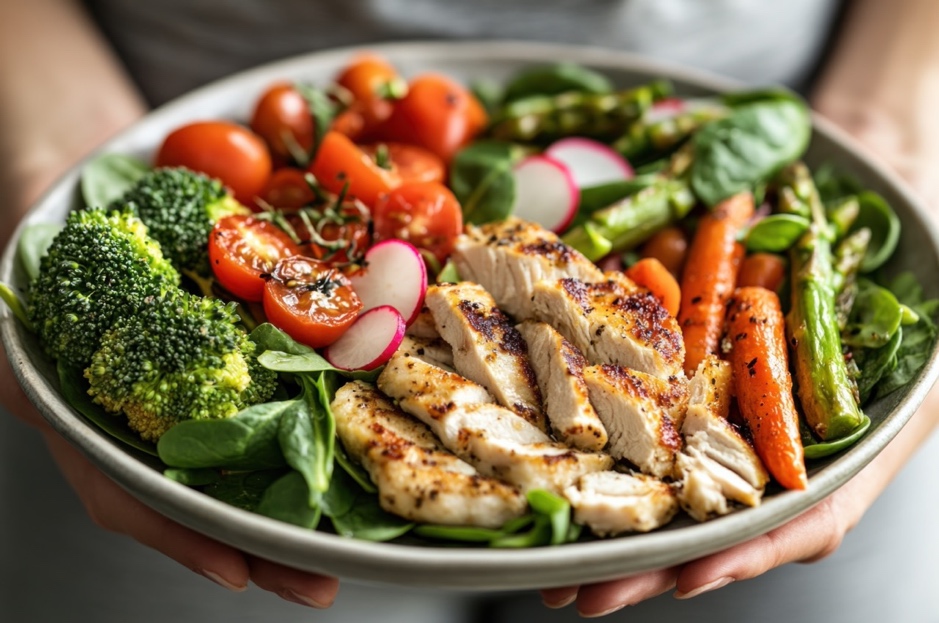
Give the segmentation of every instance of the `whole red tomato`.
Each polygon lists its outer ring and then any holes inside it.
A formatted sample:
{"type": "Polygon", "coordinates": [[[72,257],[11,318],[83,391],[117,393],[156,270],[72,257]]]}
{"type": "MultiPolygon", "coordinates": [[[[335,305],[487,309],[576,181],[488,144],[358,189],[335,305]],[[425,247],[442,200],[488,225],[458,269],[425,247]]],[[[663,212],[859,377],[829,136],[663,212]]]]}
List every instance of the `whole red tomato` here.
{"type": "MultiPolygon", "coordinates": [[[[255,133],[262,137],[269,147],[272,154],[279,162],[284,163],[297,160],[297,151],[305,155],[309,154],[313,146],[314,134],[314,125],[308,102],[290,83],[277,83],[269,88],[258,100],[251,119],[250,126],[255,133]]],[[[305,157],[301,161],[307,161],[305,157]]]]}
{"type": "Polygon", "coordinates": [[[254,205],[254,200],[263,190],[271,174],[272,164],[268,149],[263,140],[248,129],[235,123],[220,121],[203,121],[187,124],[173,131],[165,138],[156,155],[155,166],[160,167],[182,166],[218,179],[231,190],[237,200],[246,205],[254,205]]]}
{"type": "Polygon", "coordinates": [[[357,101],[363,101],[378,98],[382,99],[403,91],[407,86],[394,67],[389,62],[382,58],[371,54],[365,54],[354,59],[336,78],[336,83],[349,91],[357,101]]]}

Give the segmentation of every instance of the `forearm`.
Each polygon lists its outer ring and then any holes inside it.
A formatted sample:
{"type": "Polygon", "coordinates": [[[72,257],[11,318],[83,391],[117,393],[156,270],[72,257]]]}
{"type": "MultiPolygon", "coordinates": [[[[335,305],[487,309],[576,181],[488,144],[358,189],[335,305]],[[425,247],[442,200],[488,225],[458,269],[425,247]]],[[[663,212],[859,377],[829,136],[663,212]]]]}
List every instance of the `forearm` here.
{"type": "Polygon", "coordinates": [[[31,0],[27,2],[4,2],[3,17],[0,21],[0,179],[0,196],[4,197],[5,212],[0,229],[0,249],[4,245],[20,215],[55,178],[92,148],[140,116],[146,107],[116,59],[78,2],[70,0],[31,0]]]}

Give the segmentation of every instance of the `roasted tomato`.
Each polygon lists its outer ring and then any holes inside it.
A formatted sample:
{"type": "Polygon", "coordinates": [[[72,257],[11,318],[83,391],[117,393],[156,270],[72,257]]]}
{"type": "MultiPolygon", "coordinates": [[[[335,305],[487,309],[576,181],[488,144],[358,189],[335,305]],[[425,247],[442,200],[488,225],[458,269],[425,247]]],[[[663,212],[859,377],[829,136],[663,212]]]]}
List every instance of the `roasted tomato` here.
{"type": "Polygon", "coordinates": [[[423,182],[402,185],[381,198],[373,210],[374,231],[376,239],[399,238],[410,242],[416,247],[429,251],[440,261],[444,261],[453,249],[454,244],[463,227],[461,207],[451,191],[441,184],[434,182],[423,182]]]}
{"type": "Polygon", "coordinates": [[[361,261],[371,241],[370,214],[361,203],[346,202],[338,210],[333,206],[322,208],[309,208],[287,217],[301,241],[301,248],[304,254],[333,264],[361,261]]]}
{"type": "Polygon", "coordinates": [[[314,135],[314,125],[308,102],[294,86],[288,83],[278,83],[269,88],[258,100],[251,119],[250,126],[253,131],[264,139],[276,161],[280,164],[297,161],[305,164],[313,145],[314,135]]]}
{"type": "Polygon", "coordinates": [[[157,152],[154,166],[183,166],[218,179],[230,189],[238,200],[246,205],[254,205],[255,199],[263,190],[271,174],[272,164],[268,148],[261,138],[248,129],[234,123],[218,121],[193,122],[177,129],[168,135],[157,152]]]}
{"type": "Polygon", "coordinates": [[[324,262],[301,256],[295,256],[280,260],[267,278],[263,293],[263,306],[267,319],[297,341],[315,348],[326,346],[337,340],[355,320],[363,306],[346,276],[336,268],[324,262]]]}
{"type": "Polygon", "coordinates": [[[274,172],[261,195],[262,200],[269,206],[285,211],[293,211],[312,203],[316,200],[316,194],[306,179],[306,172],[297,168],[285,167],[274,172]]]}
{"type": "Polygon", "coordinates": [[[378,165],[374,159],[364,152],[347,137],[337,132],[332,131],[327,133],[320,145],[315,159],[309,169],[323,188],[336,194],[341,194],[348,183],[348,196],[357,198],[370,208],[374,206],[379,197],[400,184],[397,174],[378,165]]]}
{"type": "Polygon", "coordinates": [[[331,129],[347,136],[356,143],[373,141],[383,125],[389,118],[393,109],[393,104],[391,100],[376,97],[366,100],[355,100],[332,121],[331,129]]]}
{"type": "Polygon", "coordinates": [[[250,216],[236,215],[223,218],[214,227],[210,235],[208,248],[210,263],[215,277],[222,286],[240,299],[247,301],[261,301],[264,289],[264,276],[272,271],[277,262],[286,257],[299,254],[301,250],[285,232],[272,223],[250,216]]]}
{"type": "Polygon", "coordinates": [[[433,153],[423,148],[404,143],[386,142],[360,146],[363,152],[371,156],[376,163],[388,169],[400,178],[401,183],[430,182],[445,183],[446,169],[444,162],[433,153]]]}
{"type": "Polygon", "coordinates": [[[395,102],[391,116],[379,131],[380,139],[410,143],[426,148],[448,163],[457,150],[472,140],[487,124],[487,115],[475,97],[463,86],[447,77],[435,74],[425,74],[414,79],[410,84],[406,95],[395,102]]]}
{"type": "Polygon", "coordinates": [[[407,86],[396,70],[389,62],[375,55],[367,54],[354,59],[336,78],[336,83],[349,91],[357,101],[363,101],[375,98],[384,99],[402,95],[407,86]]]}

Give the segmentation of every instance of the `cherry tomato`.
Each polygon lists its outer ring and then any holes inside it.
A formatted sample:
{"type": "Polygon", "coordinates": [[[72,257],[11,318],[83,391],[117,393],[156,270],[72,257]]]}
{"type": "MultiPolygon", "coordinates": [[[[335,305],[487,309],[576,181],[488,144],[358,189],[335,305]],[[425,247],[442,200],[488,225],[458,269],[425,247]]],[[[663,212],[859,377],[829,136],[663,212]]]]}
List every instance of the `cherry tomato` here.
{"type": "Polygon", "coordinates": [[[362,101],[374,98],[385,98],[397,89],[403,91],[406,86],[395,68],[387,61],[375,55],[366,54],[357,58],[339,74],[335,82],[349,91],[356,100],[362,101]]]}
{"type": "Polygon", "coordinates": [[[384,150],[384,155],[387,159],[387,165],[391,171],[399,176],[401,183],[432,182],[444,183],[446,174],[446,168],[444,163],[438,156],[423,148],[403,143],[389,142],[361,145],[362,151],[371,156],[380,165],[380,152],[384,150]]]}
{"type": "Polygon", "coordinates": [[[316,199],[316,195],[306,180],[306,172],[297,168],[286,167],[274,171],[261,195],[264,202],[271,207],[286,211],[296,210],[311,203],[316,199]]]}
{"type": "Polygon", "coordinates": [[[210,262],[214,275],[222,286],[237,297],[246,301],[261,301],[264,289],[264,275],[271,272],[278,261],[286,257],[299,254],[301,250],[285,232],[269,221],[260,220],[251,216],[235,215],[223,218],[218,221],[210,234],[208,248],[210,262]]]}
{"type": "Polygon", "coordinates": [[[390,116],[393,109],[393,103],[389,100],[375,97],[367,100],[356,100],[345,110],[338,115],[333,121],[331,129],[347,136],[355,142],[368,142],[374,140],[383,125],[390,116]]]}
{"type": "Polygon", "coordinates": [[[471,93],[463,86],[447,77],[435,74],[425,74],[414,79],[409,86],[408,93],[395,103],[391,115],[379,133],[382,139],[411,143],[426,148],[448,162],[456,151],[475,137],[486,125],[487,117],[483,108],[471,93]]]}
{"type": "Polygon", "coordinates": [[[264,141],[250,130],[234,123],[218,121],[205,121],[191,123],[178,128],[167,136],[158,151],[154,166],[183,166],[218,179],[233,192],[235,198],[246,205],[254,205],[254,199],[264,188],[271,174],[272,166],[270,155],[264,141]]]}
{"type": "Polygon", "coordinates": [[[365,153],[347,137],[337,132],[327,133],[320,145],[315,159],[309,169],[322,187],[336,194],[341,193],[345,185],[348,184],[348,195],[357,198],[370,208],[374,206],[380,196],[388,192],[400,183],[398,176],[392,172],[378,166],[373,158],[365,153]]]}
{"type": "Polygon", "coordinates": [[[420,249],[427,249],[442,263],[451,252],[456,239],[462,231],[463,225],[461,207],[451,191],[441,184],[434,182],[403,184],[380,199],[373,211],[374,232],[377,239],[397,238],[409,241],[420,249]]]}
{"type": "Polygon", "coordinates": [[[326,346],[337,340],[355,320],[363,305],[354,291],[348,278],[337,269],[323,262],[300,256],[296,256],[279,260],[266,282],[263,294],[263,304],[266,318],[297,341],[315,348],[326,346]]]}
{"type": "Polygon", "coordinates": [[[327,216],[322,214],[325,210],[308,210],[306,221],[298,215],[288,215],[288,219],[302,242],[301,248],[305,255],[334,264],[360,261],[371,242],[370,217],[364,206],[346,202],[339,211],[327,216]],[[307,222],[314,226],[316,232],[310,232],[307,226],[307,222]],[[335,246],[329,243],[340,243],[335,246]]]}
{"type": "Polygon", "coordinates": [[[281,162],[290,162],[295,160],[294,153],[297,149],[304,154],[309,154],[312,148],[314,135],[313,119],[306,99],[290,83],[277,83],[268,89],[257,102],[250,123],[251,129],[265,140],[273,156],[281,162]]]}

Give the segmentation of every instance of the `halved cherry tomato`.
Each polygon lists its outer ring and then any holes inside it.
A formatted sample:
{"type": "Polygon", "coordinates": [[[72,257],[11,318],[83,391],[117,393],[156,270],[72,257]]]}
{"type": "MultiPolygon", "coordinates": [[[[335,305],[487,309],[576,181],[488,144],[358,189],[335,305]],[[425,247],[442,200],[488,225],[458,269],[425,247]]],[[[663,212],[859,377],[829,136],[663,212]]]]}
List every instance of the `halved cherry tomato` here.
{"type": "Polygon", "coordinates": [[[316,195],[306,180],[306,172],[297,168],[285,167],[274,171],[261,195],[262,200],[268,205],[281,210],[290,211],[298,209],[311,203],[316,199],[316,195]]]}
{"type": "Polygon", "coordinates": [[[187,124],[170,133],[164,140],[156,155],[155,167],[182,166],[218,179],[233,192],[236,199],[246,205],[253,205],[255,197],[261,193],[271,175],[272,163],[267,147],[260,137],[242,126],[233,123],[220,121],[204,121],[187,124]]]}
{"type": "Polygon", "coordinates": [[[360,146],[363,152],[369,155],[381,166],[381,157],[387,158],[387,166],[392,172],[398,175],[402,184],[422,182],[433,182],[444,183],[447,168],[441,159],[433,153],[423,148],[413,145],[395,142],[385,142],[360,146]],[[384,156],[380,155],[384,150],[384,156]]]}
{"type": "Polygon", "coordinates": [[[339,114],[332,122],[331,129],[347,136],[356,143],[373,141],[383,125],[390,116],[393,109],[393,104],[391,100],[374,97],[369,99],[353,101],[351,105],[339,114]]]}
{"type": "Polygon", "coordinates": [[[444,76],[435,74],[427,74],[416,77],[410,84],[406,95],[395,102],[391,116],[379,131],[380,139],[410,143],[426,148],[448,162],[457,150],[472,140],[487,124],[487,115],[475,97],[461,84],[444,76]]]}
{"type": "Polygon", "coordinates": [[[400,90],[403,90],[406,86],[395,68],[386,60],[371,54],[365,54],[353,60],[336,78],[336,83],[349,91],[355,99],[361,101],[376,98],[383,98],[391,94],[384,91],[393,91],[399,86],[394,83],[400,83],[400,90]]]}
{"type": "Polygon", "coordinates": [[[441,184],[434,182],[403,184],[380,199],[373,210],[374,232],[377,239],[399,238],[408,241],[420,249],[428,249],[441,263],[452,252],[455,241],[463,229],[462,211],[459,203],[450,190],[441,184]]]}
{"type": "Polygon", "coordinates": [[[348,278],[337,269],[317,260],[300,256],[295,256],[280,260],[267,279],[263,294],[263,304],[266,318],[297,341],[315,348],[326,346],[338,339],[355,320],[364,305],[354,291],[348,278]]]}
{"type": "Polygon", "coordinates": [[[302,242],[301,247],[304,254],[333,264],[338,264],[361,260],[371,241],[370,216],[364,206],[348,202],[337,211],[331,208],[333,214],[324,214],[328,209],[310,210],[306,212],[307,219],[303,219],[298,213],[287,217],[302,242]],[[316,230],[311,232],[307,226],[308,221],[316,230]]]}
{"type": "Polygon", "coordinates": [[[322,140],[315,159],[309,169],[322,187],[336,194],[341,193],[345,185],[348,184],[348,195],[359,199],[368,207],[373,207],[380,196],[387,193],[400,183],[398,176],[392,172],[378,166],[373,158],[365,153],[347,137],[337,132],[329,131],[322,140]]]}
{"type": "Polygon", "coordinates": [[[251,216],[235,215],[219,219],[209,237],[208,250],[210,263],[214,274],[222,286],[237,297],[246,301],[261,301],[264,289],[264,275],[272,271],[280,259],[298,254],[302,251],[285,232],[272,223],[251,216]]]}
{"type": "Polygon", "coordinates": [[[312,148],[314,136],[314,125],[308,102],[290,83],[277,83],[269,88],[259,99],[255,107],[250,124],[251,129],[265,140],[274,158],[281,163],[293,162],[295,153],[298,149],[303,154],[309,154],[312,148]]]}

